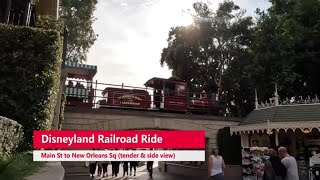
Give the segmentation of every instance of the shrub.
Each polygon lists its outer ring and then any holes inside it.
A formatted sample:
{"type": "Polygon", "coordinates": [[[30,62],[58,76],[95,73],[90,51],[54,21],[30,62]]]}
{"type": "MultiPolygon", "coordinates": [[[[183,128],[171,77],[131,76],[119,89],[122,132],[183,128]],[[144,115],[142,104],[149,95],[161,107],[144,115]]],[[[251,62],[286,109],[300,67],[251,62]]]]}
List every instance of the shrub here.
{"type": "Polygon", "coordinates": [[[16,154],[11,156],[5,155],[0,155],[0,179],[7,180],[20,180],[39,171],[42,166],[43,168],[44,162],[39,162],[33,161],[33,155],[29,152],[24,152],[22,153],[16,154]]]}
{"type": "Polygon", "coordinates": [[[60,33],[56,31],[37,28],[23,27],[0,24],[0,72],[1,76],[0,81],[0,114],[9,118],[14,119],[23,126],[27,145],[31,148],[32,136],[33,130],[43,130],[51,128],[60,80],[61,64],[61,40],[60,33]]]}
{"type": "Polygon", "coordinates": [[[54,18],[50,16],[46,15],[39,15],[37,18],[36,27],[44,29],[55,30],[60,31],[58,32],[63,33],[63,31],[64,23],[60,20],[62,19],[57,20],[54,18]]]}
{"type": "Polygon", "coordinates": [[[18,147],[18,145],[22,142],[23,138],[23,127],[18,123],[17,122],[7,118],[0,116],[0,155],[2,154],[11,153],[15,151],[18,147]]]}

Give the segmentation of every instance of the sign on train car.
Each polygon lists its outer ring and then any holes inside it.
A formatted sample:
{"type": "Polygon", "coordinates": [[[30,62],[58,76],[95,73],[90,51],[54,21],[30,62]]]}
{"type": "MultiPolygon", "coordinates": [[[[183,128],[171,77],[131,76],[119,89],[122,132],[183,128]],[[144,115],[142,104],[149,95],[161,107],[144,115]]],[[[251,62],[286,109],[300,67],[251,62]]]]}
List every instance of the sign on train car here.
{"type": "Polygon", "coordinates": [[[151,104],[151,97],[147,91],[143,90],[130,89],[112,88],[107,88],[103,91],[102,96],[103,94],[103,100],[100,100],[100,107],[106,107],[110,106],[117,107],[121,107],[142,108],[150,108],[151,104]]]}

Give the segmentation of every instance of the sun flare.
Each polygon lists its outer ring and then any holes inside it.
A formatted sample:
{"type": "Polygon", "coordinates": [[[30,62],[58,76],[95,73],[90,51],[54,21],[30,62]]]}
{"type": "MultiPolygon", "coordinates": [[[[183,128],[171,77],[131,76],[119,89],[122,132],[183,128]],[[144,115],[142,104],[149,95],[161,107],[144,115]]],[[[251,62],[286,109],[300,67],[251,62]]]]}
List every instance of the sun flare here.
{"type": "Polygon", "coordinates": [[[193,19],[191,15],[182,15],[180,16],[176,16],[175,21],[176,21],[175,23],[179,26],[187,26],[192,24],[193,23],[193,19]]]}

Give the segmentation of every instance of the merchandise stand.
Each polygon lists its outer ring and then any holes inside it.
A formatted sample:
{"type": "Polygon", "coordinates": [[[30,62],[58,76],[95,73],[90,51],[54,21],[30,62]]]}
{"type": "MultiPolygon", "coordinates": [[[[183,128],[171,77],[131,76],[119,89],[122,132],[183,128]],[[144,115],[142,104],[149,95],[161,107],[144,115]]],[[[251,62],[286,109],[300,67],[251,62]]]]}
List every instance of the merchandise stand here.
{"type": "Polygon", "coordinates": [[[243,172],[242,174],[243,180],[262,180],[263,174],[263,164],[269,157],[264,155],[264,151],[268,149],[264,147],[247,147],[242,149],[242,162],[243,172]]]}
{"type": "Polygon", "coordinates": [[[315,154],[310,158],[309,165],[309,180],[319,180],[320,178],[320,154],[315,154]]]}

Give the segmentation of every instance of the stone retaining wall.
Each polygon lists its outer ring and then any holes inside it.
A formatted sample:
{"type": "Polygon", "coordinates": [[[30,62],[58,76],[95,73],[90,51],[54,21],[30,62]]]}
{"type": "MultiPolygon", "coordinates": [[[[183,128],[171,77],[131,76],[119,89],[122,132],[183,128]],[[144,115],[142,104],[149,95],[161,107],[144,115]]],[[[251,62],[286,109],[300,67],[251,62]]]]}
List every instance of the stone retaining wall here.
{"type": "Polygon", "coordinates": [[[11,119],[1,116],[0,117],[0,154],[3,153],[9,153],[14,152],[23,138],[23,129],[22,125],[11,119]]]}

